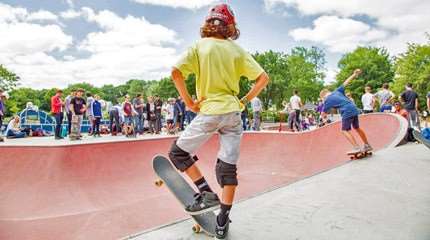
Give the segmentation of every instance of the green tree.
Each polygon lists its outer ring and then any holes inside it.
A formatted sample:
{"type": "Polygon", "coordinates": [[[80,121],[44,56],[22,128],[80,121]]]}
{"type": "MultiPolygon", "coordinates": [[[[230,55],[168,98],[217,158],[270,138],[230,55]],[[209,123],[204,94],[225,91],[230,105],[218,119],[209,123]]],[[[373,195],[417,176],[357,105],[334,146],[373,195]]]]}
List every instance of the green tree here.
{"type": "Polygon", "coordinates": [[[20,79],[16,74],[12,72],[7,69],[2,65],[0,65],[0,89],[7,91],[11,90],[15,88],[17,84],[20,79]]]}
{"type": "Polygon", "coordinates": [[[415,89],[421,98],[420,105],[421,109],[425,109],[425,101],[423,97],[430,91],[430,37],[428,44],[408,44],[408,48],[406,52],[400,55],[396,60],[396,75],[394,84],[393,89],[395,93],[400,94],[404,90],[404,86],[408,83],[412,83],[415,89]]]}
{"type": "Polygon", "coordinates": [[[386,49],[375,47],[358,47],[352,52],[345,54],[340,60],[338,64],[340,71],[337,75],[335,85],[338,86],[344,82],[353,72],[355,69],[359,68],[363,70],[363,73],[348,86],[348,91],[350,91],[358,106],[361,107],[361,95],[363,95],[365,86],[371,86],[373,90],[380,88],[385,83],[389,83],[393,82],[394,76],[394,70],[393,61],[386,49]]]}

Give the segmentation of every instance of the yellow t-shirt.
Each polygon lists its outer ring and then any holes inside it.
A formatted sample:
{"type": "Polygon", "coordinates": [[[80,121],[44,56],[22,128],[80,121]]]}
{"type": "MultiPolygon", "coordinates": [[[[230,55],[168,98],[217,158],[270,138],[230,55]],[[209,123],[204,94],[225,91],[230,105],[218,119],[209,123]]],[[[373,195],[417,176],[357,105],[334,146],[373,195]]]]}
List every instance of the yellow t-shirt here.
{"type": "Polygon", "coordinates": [[[264,71],[251,55],[233,41],[211,38],[203,38],[193,45],[180,59],[175,66],[186,77],[193,72],[196,76],[196,91],[198,99],[205,99],[200,106],[200,112],[209,115],[215,115],[228,113],[237,111],[241,111],[240,102],[237,96],[239,93],[239,82],[241,75],[251,80],[258,78],[264,71]]]}

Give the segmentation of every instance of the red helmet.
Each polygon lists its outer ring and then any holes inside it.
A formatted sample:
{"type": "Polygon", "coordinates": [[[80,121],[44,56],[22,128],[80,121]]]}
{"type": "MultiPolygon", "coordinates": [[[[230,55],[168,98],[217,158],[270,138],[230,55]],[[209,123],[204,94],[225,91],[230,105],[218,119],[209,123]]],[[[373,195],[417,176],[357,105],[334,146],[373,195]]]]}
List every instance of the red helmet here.
{"type": "Polygon", "coordinates": [[[220,4],[211,8],[209,12],[207,18],[206,16],[206,21],[208,21],[216,19],[222,21],[228,25],[236,23],[234,13],[232,9],[226,4],[220,4]]]}

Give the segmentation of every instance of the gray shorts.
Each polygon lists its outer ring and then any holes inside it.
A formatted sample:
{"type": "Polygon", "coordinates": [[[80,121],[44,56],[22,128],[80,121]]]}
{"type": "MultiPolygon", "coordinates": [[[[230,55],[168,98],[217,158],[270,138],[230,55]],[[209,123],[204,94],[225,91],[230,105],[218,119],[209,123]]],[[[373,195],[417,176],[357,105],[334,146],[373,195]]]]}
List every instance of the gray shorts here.
{"type": "Polygon", "coordinates": [[[188,153],[192,154],[206,142],[216,131],[220,136],[220,148],[218,152],[218,158],[223,161],[230,164],[237,164],[240,152],[240,144],[243,130],[240,112],[233,112],[231,113],[216,115],[209,115],[199,114],[191,123],[180,136],[177,141],[177,146],[188,153]]]}

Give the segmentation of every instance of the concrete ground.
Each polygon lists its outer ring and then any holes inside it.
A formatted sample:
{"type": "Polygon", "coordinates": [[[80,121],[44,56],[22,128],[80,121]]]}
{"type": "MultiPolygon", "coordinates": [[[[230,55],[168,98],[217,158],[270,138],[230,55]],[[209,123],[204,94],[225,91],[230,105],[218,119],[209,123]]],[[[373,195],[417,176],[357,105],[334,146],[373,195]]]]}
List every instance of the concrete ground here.
{"type": "MultiPolygon", "coordinates": [[[[250,239],[321,240],[359,240],[430,240],[430,150],[419,144],[409,144],[396,148],[386,149],[375,153],[373,157],[367,160],[354,161],[337,168],[242,202],[235,205],[231,214],[232,221],[229,239],[250,239]]],[[[141,234],[133,239],[137,240],[212,239],[203,234],[194,234],[191,230],[193,223],[190,219],[178,223],[141,234]]]]}

